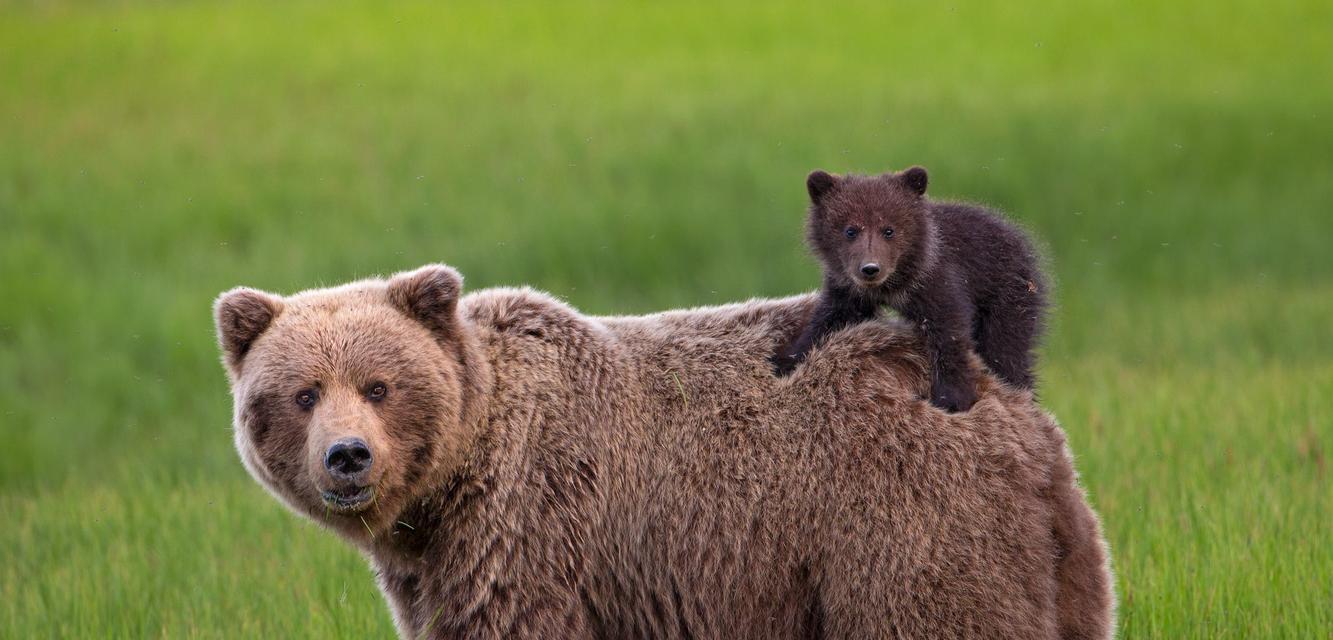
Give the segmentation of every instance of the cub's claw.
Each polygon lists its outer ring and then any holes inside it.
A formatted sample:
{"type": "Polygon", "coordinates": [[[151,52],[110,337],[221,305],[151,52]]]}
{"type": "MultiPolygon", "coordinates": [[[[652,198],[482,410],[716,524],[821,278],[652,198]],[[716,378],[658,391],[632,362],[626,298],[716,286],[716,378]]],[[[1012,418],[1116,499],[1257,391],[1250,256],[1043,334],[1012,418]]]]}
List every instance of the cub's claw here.
{"type": "Polygon", "coordinates": [[[935,406],[951,413],[955,413],[967,411],[975,404],[977,398],[974,385],[964,382],[937,382],[931,389],[931,403],[935,406]]]}
{"type": "Polygon", "coordinates": [[[799,362],[794,357],[779,355],[770,356],[770,362],[773,368],[776,377],[785,377],[791,374],[799,362]]]}

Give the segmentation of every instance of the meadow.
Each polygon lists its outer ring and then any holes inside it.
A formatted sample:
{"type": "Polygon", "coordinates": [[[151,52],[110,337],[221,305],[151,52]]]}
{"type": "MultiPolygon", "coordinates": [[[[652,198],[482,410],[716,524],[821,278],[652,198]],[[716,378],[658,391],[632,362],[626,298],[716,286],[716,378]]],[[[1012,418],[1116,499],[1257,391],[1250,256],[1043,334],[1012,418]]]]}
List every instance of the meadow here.
{"type": "Polygon", "coordinates": [[[391,637],[392,624],[363,559],[325,532],[289,514],[246,475],[231,445],[230,400],[214,341],[209,305],[219,291],[241,284],[286,292],[443,261],[459,268],[471,289],[520,283],[551,291],[588,313],[631,313],[789,294],[818,286],[818,269],[800,245],[808,170],[873,172],[920,163],[930,169],[932,195],[981,201],[1005,210],[1044,241],[1059,292],[1041,368],[1043,404],[1061,420],[1113,550],[1122,638],[1309,638],[1333,636],[1333,330],[1333,66],[1333,3],[1319,2],[1029,2],[812,4],[482,3],[0,3],[0,531],[0,637],[391,637]]]}

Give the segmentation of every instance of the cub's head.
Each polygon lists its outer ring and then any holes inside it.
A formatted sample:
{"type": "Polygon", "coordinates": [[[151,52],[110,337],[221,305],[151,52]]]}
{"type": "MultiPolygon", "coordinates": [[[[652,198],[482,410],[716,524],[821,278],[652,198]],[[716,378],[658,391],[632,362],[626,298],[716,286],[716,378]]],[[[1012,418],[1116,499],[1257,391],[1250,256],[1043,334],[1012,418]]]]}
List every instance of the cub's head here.
{"type": "Polygon", "coordinates": [[[807,177],[807,188],[811,201],[807,227],[808,242],[824,263],[827,276],[839,285],[866,288],[879,287],[901,275],[900,270],[909,266],[910,261],[923,259],[932,240],[929,205],[925,198],[928,174],[922,167],[913,167],[905,171],[874,176],[835,176],[817,169],[807,177]]]}
{"type": "Polygon", "coordinates": [[[463,281],[455,270],[435,264],[385,280],[371,280],[283,297],[244,287],[221,294],[214,305],[217,333],[234,400],[234,434],[236,446],[250,474],[292,508],[353,538],[363,538],[387,529],[405,506],[460,466],[474,437],[475,367],[482,365],[456,309],[463,281]]]}

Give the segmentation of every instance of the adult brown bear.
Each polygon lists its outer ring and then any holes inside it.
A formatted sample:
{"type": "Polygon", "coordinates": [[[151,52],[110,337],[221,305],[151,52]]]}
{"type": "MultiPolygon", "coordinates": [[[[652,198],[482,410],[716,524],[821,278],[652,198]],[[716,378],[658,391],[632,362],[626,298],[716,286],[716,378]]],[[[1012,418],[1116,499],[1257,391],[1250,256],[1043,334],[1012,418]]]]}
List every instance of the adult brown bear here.
{"type": "Polygon", "coordinates": [[[588,318],[549,296],[526,289],[493,289],[460,298],[461,277],[447,266],[428,266],[413,272],[283,297],[248,289],[228,291],[215,304],[218,333],[234,397],[236,445],[250,473],[292,509],[336,531],[370,557],[402,636],[449,638],[851,638],[894,637],[1093,638],[1110,636],[1114,604],[1105,549],[1097,521],[1076,483],[1062,431],[1029,397],[983,376],[979,402],[967,413],[948,415],[922,399],[929,386],[915,337],[893,323],[864,323],[829,338],[791,378],[775,379],[765,355],[801,329],[816,300],[808,296],[633,317],[588,318]]]}

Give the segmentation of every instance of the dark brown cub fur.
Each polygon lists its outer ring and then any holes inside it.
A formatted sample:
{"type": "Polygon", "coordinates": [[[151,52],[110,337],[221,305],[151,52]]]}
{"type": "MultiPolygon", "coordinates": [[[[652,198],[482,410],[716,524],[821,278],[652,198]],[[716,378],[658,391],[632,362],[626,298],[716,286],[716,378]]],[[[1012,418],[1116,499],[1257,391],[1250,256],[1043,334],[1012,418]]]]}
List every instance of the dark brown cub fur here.
{"type": "Polygon", "coordinates": [[[1007,383],[1025,389],[1034,388],[1033,349],[1043,326],[1047,286],[1034,248],[1023,232],[996,213],[976,205],[932,202],[926,198],[927,172],[919,166],[900,172],[871,177],[850,175],[842,178],[817,170],[806,181],[811,201],[807,229],[808,243],[824,264],[824,284],[819,304],[804,331],[771,358],[777,375],[788,375],[827,334],[873,317],[881,306],[887,305],[918,326],[924,335],[931,367],[930,402],[949,411],[967,411],[976,401],[976,380],[967,363],[968,352],[974,348],[989,368],[1007,383]]]}

